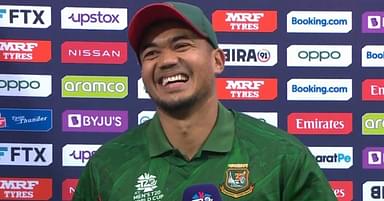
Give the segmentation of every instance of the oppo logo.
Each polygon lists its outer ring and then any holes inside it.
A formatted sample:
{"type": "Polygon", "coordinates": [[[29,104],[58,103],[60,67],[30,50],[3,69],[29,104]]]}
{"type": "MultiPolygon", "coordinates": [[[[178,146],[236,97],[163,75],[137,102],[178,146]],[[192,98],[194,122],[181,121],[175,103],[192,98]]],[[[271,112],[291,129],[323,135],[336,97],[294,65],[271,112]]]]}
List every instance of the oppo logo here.
{"type": "Polygon", "coordinates": [[[40,88],[40,82],[35,80],[31,81],[23,80],[0,80],[0,89],[5,89],[8,91],[15,89],[16,89],[19,91],[30,88],[32,89],[36,89],[40,88]]]}
{"type": "Polygon", "coordinates": [[[38,97],[47,97],[51,94],[52,90],[52,80],[51,75],[40,75],[18,74],[0,74],[0,96],[15,96],[38,97]]]}
{"type": "Polygon", "coordinates": [[[313,60],[317,60],[321,61],[327,59],[338,59],[341,57],[341,53],[338,51],[301,51],[298,53],[298,57],[301,59],[305,59],[310,61],[313,60]]]}

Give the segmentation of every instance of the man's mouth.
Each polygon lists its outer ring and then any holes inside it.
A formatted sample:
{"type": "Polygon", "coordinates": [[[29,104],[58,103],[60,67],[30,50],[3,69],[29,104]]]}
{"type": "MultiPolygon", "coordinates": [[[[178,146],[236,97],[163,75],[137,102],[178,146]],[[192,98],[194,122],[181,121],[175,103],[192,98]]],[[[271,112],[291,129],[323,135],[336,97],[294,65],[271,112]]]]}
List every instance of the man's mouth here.
{"type": "Polygon", "coordinates": [[[188,76],[187,76],[184,74],[178,74],[174,75],[165,77],[162,77],[160,80],[162,86],[165,86],[172,83],[180,82],[184,82],[188,81],[188,76]]]}

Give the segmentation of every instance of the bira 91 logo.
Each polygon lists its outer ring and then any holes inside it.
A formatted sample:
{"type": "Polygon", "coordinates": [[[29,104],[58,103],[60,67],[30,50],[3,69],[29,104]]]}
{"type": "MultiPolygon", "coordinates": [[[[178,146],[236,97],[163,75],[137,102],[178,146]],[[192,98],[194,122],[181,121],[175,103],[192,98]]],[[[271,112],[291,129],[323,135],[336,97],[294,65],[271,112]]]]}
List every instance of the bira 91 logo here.
{"type": "Polygon", "coordinates": [[[108,98],[122,99],[128,95],[128,77],[116,76],[78,76],[68,75],[62,78],[62,97],[68,97],[91,98],[108,98]]]}
{"type": "Polygon", "coordinates": [[[330,184],[338,201],[352,201],[353,199],[353,182],[351,181],[329,181],[330,184]]]}
{"type": "Polygon", "coordinates": [[[346,135],[351,134],[352,130],[352,113],[292,113],[288,115],[288,132],[292,134],[315,135],[323,134],[328,135],[346,135]]]}
{"type": "Polygon", "coordinates": [[[272,66],[276,65],[278,56],[278,46],[273,44],[219,44],[219,47],[223,50],[225,57],[225,66],[272,66]]]}
{"type": "Polygon", "coordinates": [[[362,14],[362,32],[365,33],[384,33],[384,12],[382,11],[367,11],[362,14]]]}
{"type": "Polygon", "coordinates": [[[383,101],[384,99],[384,79],[367,79],[362,82],[362,100],[365,101],[383,101]]]}
{"type": "Polygon", "coordinates": [[[0,61],[11,62],[48,62],[51,58],[51,41],[31,40],[18,40],[4,39],[0,39],[0,61]]]}
{"type": "Polygon", "coordinates": [[[365,135],[384,135],[384,113],[365,113],[362,117],[362,134],[365,135]]]}
{"type": "Polygon", "coordinates": [[[63,112],[62,117],[63,121],[62,126],[63,126],[62,130],[68,132],[125,132],[128,128],[128,111],[118,111],[96,110],[67,110],[63,112]]]}
{"type": "Polygon", "coordinates": [[[219,99],[224,100],[274,100],[277,96],[277,88],[278,80],[274,78],[216,78],[217,92],[219,99]]]}
{"type": "Polygon", "coordinates": [[[78,183],[78,179],[65,179],[62,184],[62,201],[72,201],[73,196],[75,192],[78,183]]]}
{"type": "Polygon", "coordinates": [[[277,27],[277,11],[247,10],[215,10],[212,15],[212,24],[215,31],[222,32],[272,32],[276,31],[277,27]]]}
{"type": "Polygon", "coordinates": [[[19,28],[46,28],[50,27],[51,23],[51,7],[41,6],[8,5],[7,5],[0,5],[0,27],[19,28]]]}
{"type": "Polygon", "coordinates": [[[363,168],[366,169],[384,169],[384,147],[367,147],[362,151],[363,157],[363,168]]]}
{"type": "Polygon", "coordinates": [[[353,147],[308,147],[311,152],[314,156],[321,169],[348,169],[353,166],[353,147]]]}
{"type": "Polygon", "coordinates": [[[62,44],[61,49],[61,57],[62,63],[82,63],[105,64],[124,64],[127,60],[127,51],[128,47],[126,42],[96,42],[74,41],[67,41],[62,44]]]}
{"type": "Polygon", "coordinates": [[[93,156],[98,149],[101,145],[97,144],[66,144],[62,149],[62,166],[80,167],[84,167],[92,156],[93,156]]]}
{"type": "Polygon", "coordinates": [[[53,111],[50,109],[27,109],[5,108],[0,108],[0,131],[19,131],[42,132],[47,132],[52,129],[53,125],[52,121],[53,111]]]}
{"type": "Polygon", "coordinates": [[[50,200],[52,196],[52,179],[48,178],[8,178],[0,177],[0,200],[40,200],[38,201],[46,200],[50,200]]]}
{"type": "Polygon", "coordinates": [[[15,143],[0,143],[0,165],[13,166],[48,166],[52,163],[53,145],[51,144],[37,144],[15,143]]]}
{"type": "Polygon", "coordinates": [[[384,201],[384,181],[366,181],[363,185],[363,200],[361,201],[384,201]]]}

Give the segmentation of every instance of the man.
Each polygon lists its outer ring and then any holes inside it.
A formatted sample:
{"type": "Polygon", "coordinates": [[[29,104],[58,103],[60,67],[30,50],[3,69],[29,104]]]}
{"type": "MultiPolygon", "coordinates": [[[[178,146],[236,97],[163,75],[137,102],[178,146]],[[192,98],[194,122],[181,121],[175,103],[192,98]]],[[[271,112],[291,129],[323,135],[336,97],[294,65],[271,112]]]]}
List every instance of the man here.
{"type": "Polygon", "coordinates": [[[139,60],[143,81],[147,91],[157,106],[157,112],[153,119],[103,145],[88,163],[81,177],[73,201],[94,201],[98,200],[113,201],[150,201],[154,200],[171,201],[180,201],[184,190],[192,185],[208,183],[213,184],[219,189],[223,200],[264,201],[337,201],[328,182],[307,148],[292,136],[263,122],[235,111],[226,109],[218,100],[216,95],[215,76],[224,70],[224,54],[218,47],[217,39],[209,21],[200,9],[192,5],[182,3],[168,2],[150,4],[138,11],[133,18],[129,27],[129,40],[139,60]]]}

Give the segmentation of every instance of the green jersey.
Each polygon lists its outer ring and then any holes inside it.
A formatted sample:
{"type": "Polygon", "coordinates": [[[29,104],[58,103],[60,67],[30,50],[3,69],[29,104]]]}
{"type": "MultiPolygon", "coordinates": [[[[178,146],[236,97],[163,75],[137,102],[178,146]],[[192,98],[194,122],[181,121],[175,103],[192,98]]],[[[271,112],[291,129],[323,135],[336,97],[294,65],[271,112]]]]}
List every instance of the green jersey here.
{"type": "Polygon", "coordinates": [[[87,164],[80,178],[73,201],[181,201],[184,190],[190,186],[198,184],[214,184],[219,190],[224,201],[236,200],[243,201],[331,201],[337,200],[327,180],[309,151],[299,140],[283,131],[259,120],[228,109],[219,104],[218,118],[213,129],[201,148],[191,160],[186,160],[181,153],[170,145],[162,128],[157,114],[152,119],[105,144],[101,147],[87,164]]]}

